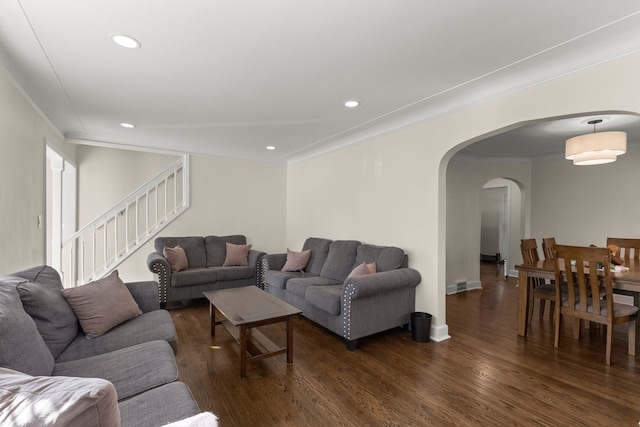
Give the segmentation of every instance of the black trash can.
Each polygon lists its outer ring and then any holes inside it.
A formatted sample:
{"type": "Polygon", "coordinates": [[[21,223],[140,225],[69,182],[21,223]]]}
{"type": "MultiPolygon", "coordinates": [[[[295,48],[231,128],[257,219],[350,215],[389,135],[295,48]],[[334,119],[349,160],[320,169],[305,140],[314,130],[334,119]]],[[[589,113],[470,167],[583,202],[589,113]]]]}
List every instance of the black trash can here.
{"type": "Polygon", "coordinates": [[[432,315],[428,313],[420,312],[411,313],[411,321],[412,339],[417,342],[430,342],[430,332],[432,319],[432,315]]]}

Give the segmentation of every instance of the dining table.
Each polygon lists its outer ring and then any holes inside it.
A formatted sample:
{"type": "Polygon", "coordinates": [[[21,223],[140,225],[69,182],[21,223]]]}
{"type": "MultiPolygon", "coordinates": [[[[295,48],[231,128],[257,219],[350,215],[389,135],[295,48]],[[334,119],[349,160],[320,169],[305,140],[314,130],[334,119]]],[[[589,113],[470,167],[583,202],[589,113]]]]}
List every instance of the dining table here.
{"type": "MultiPolygon", "coordinates": [[[[527,326],[529,322],[528,315],[529,315],[528,304],[533,303],[530,299],[530,287],[528,283],[529,278],[539,278],[545,280],[555,280],[555,267],[556,259],[547,259],[534,262],[527,262],[514,266],[518,272],[517,334],[526,338],[527,332],[527,326]]],[[[633,297],[634,305],[640,306],[640,262],[631,260],[631,263],[625,263],[624,267],[628,267],[628,271],[611,271],[612,286],[615,293],[633,297]]]]}

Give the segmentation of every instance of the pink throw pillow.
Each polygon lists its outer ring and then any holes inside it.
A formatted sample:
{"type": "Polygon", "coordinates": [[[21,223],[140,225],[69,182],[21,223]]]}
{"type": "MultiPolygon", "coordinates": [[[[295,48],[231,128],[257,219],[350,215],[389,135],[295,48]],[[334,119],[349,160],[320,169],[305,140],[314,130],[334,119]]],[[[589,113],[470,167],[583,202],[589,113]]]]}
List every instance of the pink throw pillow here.
{"type": "Polygon", "coordinates": [[[285,272],[288,271],[303,271],[309,261],[311,253],[311,249],[300,252],[295,252],[287,249],[287,259],[281,271],[285,272]]]}
{"type": "Polygon", "coordinates": [[[377,269],[377,266],[375,262],[367,264],[363,262],[363,263],[355,267],[349,275],[348,277],[354,277],[359,276],[376,273],[377,269]]]}
{"type": "Polygon", "coordinates": [[[118,270],[114,270],[111,274],[103,278],[78,287],[61,289],[61,292],[78,318],[80,324],[88,339],[100,336],[115,327],[142,314],[140,308],[127,287],[118,275],[118,270]]]}
{"type": "Polygon", "coordinates": [[[188,261],[184,249],[179,245],[173,248],[167,246],[163,250],[163,255],[167,260],[171,267],[171,272],[177,272],[188,268],[188,261]]]}
{"type": "Polygon", "coordinates": [[[224,261],[223,266],[248,266],[248,254],[250,249],[252,245],[238,245],[226,242],[226,256],[224,261]]]}

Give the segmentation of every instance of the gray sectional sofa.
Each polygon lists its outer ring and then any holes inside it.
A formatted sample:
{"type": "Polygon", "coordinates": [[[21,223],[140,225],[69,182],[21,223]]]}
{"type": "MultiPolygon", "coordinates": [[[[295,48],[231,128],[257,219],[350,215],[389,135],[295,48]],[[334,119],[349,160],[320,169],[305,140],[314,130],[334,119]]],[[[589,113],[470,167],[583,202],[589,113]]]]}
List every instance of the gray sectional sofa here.
{"type": "Polygon", "coordinates": [[[227,236],[218,236],[160,237],[155,239],[154,244],[155,251],[148,255],[147,264],[150,271],[154,273],[154,279],[158,281],[161,307],[165,307],[167,302],[192,299],[202,298],[204,291],[251,285],[261,285],[261,266],[260,259],[265,253],[252,249],[248,250],[247,265],[240,265],[224,266],[227,253],[227,243],[235,245],[246,245],[246,237],[242,235],[231,235],[227,236]],[[188,268],[178,271],[173,271],[170,264],[164,254],[165,248],[173,248],[179,245],[184,249],[188,263],[188,268]]]}
{"type": "Polygon", "coordinates": [[[263,259],[265,274],[265,290],[301,310],[303,315],[344,338],[348,349],[353,351],[357,346],[357,339],[396,327],[409,325],[411,313],[415,310],[415,289],[421,280],[420,272],[408,267],[408,258],[402,249],[396,247],[378,246],[351,240],[332,240],[321,238],[309,238],[304,242],[303,251],[310,250],[310,259],[302,271],[281,271],[287,260],[288,253],[266,255],[263,259]],[[368,264],[376,262],[376,273],[348,277],[354,269],[364,263],[368,264]]]}
{"type": "MultiPolygon", "coordinates": [[[[187,385],[178,381],[178,372],[175,358],[178,342],[173,322],[168,312],[159,308],[156,282],[118,283],[121,288],[128,290],[139,310],[136,316],[92,338],[86,335],[75,314],[81,308],[68,304],[58,272],[49,266],[39,266],[27,270],[0,277],[0,425],[89,425],[158,426],[200,415],[200,411],[187,385]]],[[[104,305],[111,308],[123,302],[119,300],[103,300],[104,305]]]]}

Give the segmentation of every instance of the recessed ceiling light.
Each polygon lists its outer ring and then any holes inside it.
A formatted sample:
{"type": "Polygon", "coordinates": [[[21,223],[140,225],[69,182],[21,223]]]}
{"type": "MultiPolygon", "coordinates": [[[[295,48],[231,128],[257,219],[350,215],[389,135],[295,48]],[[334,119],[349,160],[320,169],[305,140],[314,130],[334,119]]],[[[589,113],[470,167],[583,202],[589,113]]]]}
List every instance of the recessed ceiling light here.
{"type": "Polygon", "coordinates": [[[120,46],[127,48],[133,49],[142,47],[141,46],[141,44],[136,40],[131,37],[124,35],[118,34],[114,34],[110,36],[114,42],[120,46]]]}
{"type": "Polygon", "coordinates": [[[352,108],[358,107],[360,105],[360,101],[350,100],[344,103],[345,107],[352,108]]]}
{"type": "Polygon", "coordinates": [[[133,124],[124,122],[119,124],[121,125],[121,126],[125,128],[129,128],[129,129],[137,127],[133,124]]]}
{"type": "Polygon", "coordinates": [[[268,150],[274,150],[277,148],[274,146],[266,146],[265,148],[268,150]]]}

